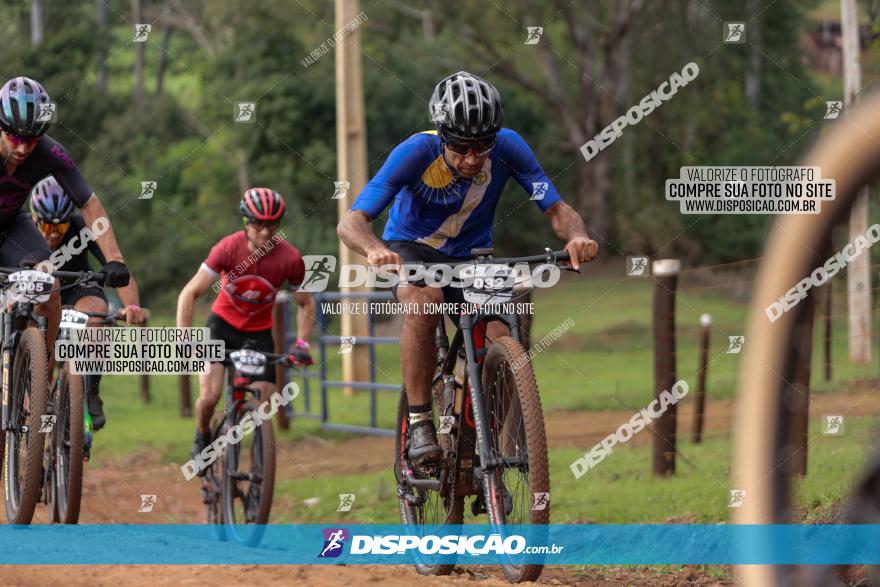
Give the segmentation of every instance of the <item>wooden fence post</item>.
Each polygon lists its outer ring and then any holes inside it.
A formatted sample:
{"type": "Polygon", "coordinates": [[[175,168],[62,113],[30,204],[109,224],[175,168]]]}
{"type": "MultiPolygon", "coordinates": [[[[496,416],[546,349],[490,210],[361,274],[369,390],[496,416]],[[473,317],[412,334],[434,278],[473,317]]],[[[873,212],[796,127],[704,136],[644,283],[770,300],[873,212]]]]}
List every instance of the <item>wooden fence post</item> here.
{"type": "MultiPolygon", "coordinates": [[[[655,396],[658,400],[662,391],[671,389],[676,380],[675,303],[677,280],[681,261],[672,259],[656,260],[652,268],[655,281],[653,309],[655,396]]],[[[676,404],[672,403],[661,417],[655,420],[654,427],[652,473],[658,476],[671,476],[675,471],[676,443],[676,404]]]]}
{"type": "Polygon", "coordinates": [[[704,425],[704,419],[706,392],[706,381],[710,336],[711,316],[708,314],[702,314],[700,318],[701,329],[700,338],[700,347],[699,364],[697,374],[697,390],[692,437],[692,442],[696,444],[701,442],[704,425]]]}

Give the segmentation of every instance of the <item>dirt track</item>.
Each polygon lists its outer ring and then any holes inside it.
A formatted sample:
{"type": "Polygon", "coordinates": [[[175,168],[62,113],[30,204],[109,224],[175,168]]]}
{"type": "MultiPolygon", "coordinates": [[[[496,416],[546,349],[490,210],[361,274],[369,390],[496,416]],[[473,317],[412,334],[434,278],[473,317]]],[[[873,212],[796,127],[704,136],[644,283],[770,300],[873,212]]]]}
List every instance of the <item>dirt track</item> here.
{"type": "MultiPolygon", "coordinates": [[[[385,585],[409,585],[415,580],[425,585],[447,585],[480,580],[481,585],[508,585],[496,567],[471,567],[452,577],[420,577],[410,567],[370,566],[233,566],[208,568],[201,566],[148,566],[136,567],[115,565],[83,567],[0,567],[0,585],[193,585],[206,583],[205,573],[210,572],[213,584],[267,586],[296,584],[321,586],[328,585],[381,583],[385,585]]],[[[158,463],[141,455],[123,463],[105,463],[102,467],[89,469],[86,473],[81,524],[120,523],[199,523],[204,521],[204,510],[195,484],[183,482],[177,466],[158,463]],[[138,511],[140,494],[161,494],[161,503],[149,518],[138,511]]],[[[279,478],[365,473],[389,467],[388,457],[393,451],[393,439],[368,437],[335,442],[313,437],[296,444],[295,456],[289,446],[279,456],[279,478]]],[[[631,416],[630,410],[609,412],[551,412],[546,415],[550,447],[576,447],[586,450],[631,416]]],[[[542,583],[561,585],[645,585],[712,584],[710,577],[687,570],[678,575],[661,575],[625,569],[579,572],[567,568],[548,568],[541,579],[542,583]]],[[[811,408],[814,417],[824,413],[840,413],[853,416],[880,412],[880,394],[863,387],[856,394],[814,395],[811,408]]],[[[707,433],[720,432],[730,429],[732,407],[730,401],[713,401],[707,406],[707,433]]],[[[679,412],[680,431],[690,431],[693,402],[687,401],[679,412]]],[[[640,434],[630,441],[637,444],[650,443],[650,434],[640,434]]],[[[45,508],[40,507],[34,523],[47,523],[45,508]]],[[[278,508],[293,507],[280,502],[278,508]]]]}

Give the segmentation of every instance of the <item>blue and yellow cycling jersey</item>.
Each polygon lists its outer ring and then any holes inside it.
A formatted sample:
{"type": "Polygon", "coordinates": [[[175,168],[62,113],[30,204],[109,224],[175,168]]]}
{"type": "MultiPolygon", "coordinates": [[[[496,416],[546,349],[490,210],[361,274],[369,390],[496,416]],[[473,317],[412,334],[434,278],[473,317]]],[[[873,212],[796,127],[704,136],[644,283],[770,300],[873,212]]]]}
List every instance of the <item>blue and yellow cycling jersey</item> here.
{"type": "Polygon", "coordinates": [[[422,242],[452,257],[468,257],[472,248],[490,247],[492,243],[492,227],[496,208],[506,182],[512,176],[528,193],[543,212],[562,199],[522,137],[515,132],[505,128],[498,131],[496,144],[477,175],[471,179],[463,179],[444,160],[440,138],[433,130],[412,135],[392,151],[381,168],[359,195],[351,209],[365,212],[374,219],[394,200],[383,234],[383,240],[401,240],[422,242]]]}

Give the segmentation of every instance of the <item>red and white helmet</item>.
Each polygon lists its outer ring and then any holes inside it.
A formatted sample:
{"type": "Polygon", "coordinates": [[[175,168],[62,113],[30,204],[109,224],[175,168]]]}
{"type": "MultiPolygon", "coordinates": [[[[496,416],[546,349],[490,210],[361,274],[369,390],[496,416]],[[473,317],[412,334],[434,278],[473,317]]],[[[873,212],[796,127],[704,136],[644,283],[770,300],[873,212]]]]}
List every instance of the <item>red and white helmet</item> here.
{"type": "Polygon", "coordinates": [[[243,217],[247,220],[256,220],[262,222],[277,222],[281,220],[285,213],[285,206],[284,201],[281,195],[272,189],[263,187],[257,187],[246,190],[240,203],[240,211],[243,217]]]}

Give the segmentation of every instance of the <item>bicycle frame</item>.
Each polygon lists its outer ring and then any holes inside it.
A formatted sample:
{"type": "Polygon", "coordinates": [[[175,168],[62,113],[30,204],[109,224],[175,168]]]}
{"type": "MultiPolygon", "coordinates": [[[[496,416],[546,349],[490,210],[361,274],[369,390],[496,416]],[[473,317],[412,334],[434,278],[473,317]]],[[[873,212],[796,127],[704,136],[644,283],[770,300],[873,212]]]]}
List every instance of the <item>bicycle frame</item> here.
{"type": "Polygon", "coordinates": [[[226,381],[226,389],[225,400],[226,404],[224,409],[227,425],[230,429],[235,423],[234,416],[240,410],[242,405],[247,401],[245,394],[250,393],[253,398],[259,400],[260,398],[260,389],[250,385],[254,382],[249,379],[247,385],[243,385],[240,381],[237,384],[238,372],[233,364],[226,364],[224,377],[226,381]]]}
{"type": "MultiPolygon", "coordinates": [[[[490,432],[486,418],[485,392],[482,385],[482,357],[485,353],[484,346],[485,331],[490,321],[497,320],[506,325],[514,339],[521,343],[520,321],[518,315],[512,314],[462,314],[459,318],[460,322],[452,341],[444,351],[440,351],[442,346],[438,345],[438,352],[444,352],[443,361],[440,370],[433,383],[452,373],[458,357],[459,350],[463,345],[465,352],[468,383],[464,390],[465,396],[460,416],[463,420],[467,420],[467,396],[470,395],[470,404],[473,410],[474,428],[476,432],[477,444],[481,456],[480,469],[490,473],[495,467],[512,465],[508,460],[499,460],[495,454],[489,439],[490,432]]],[[[438,341],[447,339],[445,324],[442,319],[438,325],[437,336],[438,341]]]]}

